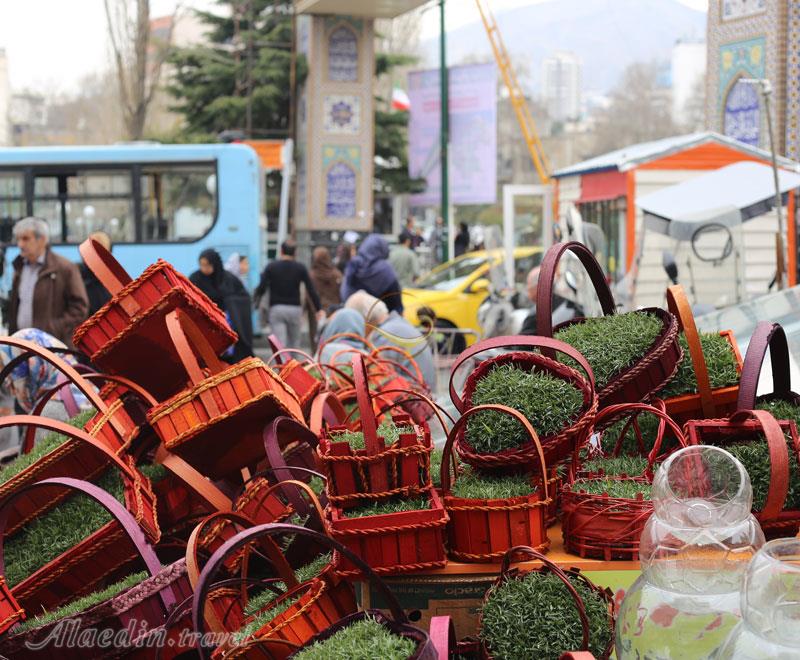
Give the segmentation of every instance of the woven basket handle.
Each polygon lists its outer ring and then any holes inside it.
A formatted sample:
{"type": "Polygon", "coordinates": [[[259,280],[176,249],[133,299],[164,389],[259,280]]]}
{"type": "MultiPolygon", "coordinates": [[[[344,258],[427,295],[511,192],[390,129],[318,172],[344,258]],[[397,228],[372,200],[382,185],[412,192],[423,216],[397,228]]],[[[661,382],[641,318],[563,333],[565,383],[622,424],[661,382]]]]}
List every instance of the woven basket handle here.
{"type": "Polygon", "coordinates": [[[553,333],[552,318],[552,296],[557,267],[563,254],[568,250],[577,256],[583,265],[594,287],[601,305],[604,315],[613,315],[616,311],[616,306],[610,289],[600,266],[593,254],[586,246],[579,242],[574,241],[555,244],[549,248],[541,264],[537,288],[537,305],[536,310],[537,334],[546,337],[552,337],[553,333]]]}
{"type": "MultiPolygon", "coordinates": [[[[108,383],[112,382],[122,386],[134,393],[139,399],[150,407],[157,405],[157,401],[145,390],[135,383],[124,377],[107,374],[93,373],[88,373],[83,376],[88,382],[108,383]]],[[[59,390],[64,390],[64,393],[69,392],[72,397],[69,386],[73,383],[60,375],[56,386],[45,391],[37,402],[30,414],[36,416],[41,415],[46,405],[59,390]]],[[[35,442],[35,429],[28,427],[21,449],[21,453],[28,453],[33,449],[35,442]]],[[[67,410],[67,414],[72,418],[79,413],[80,409],[73,413],[67,410]]],[[[62,393],[62,402],[65,397],[62,393]]]]}
{"type": "Polygon", "coordinates": [[[347,416],[346,411],[340,400],[334,392],[322,392],[313,398],[309,416],[309,428],[317,437],[322,431],[325,423],[329,426],[335,426],[343,423],[347,416]]]}
{"type": "Polygon", "coordinates": [[[317,496],[307,483],[293,479],[288,479],[274,484],[267,489],[264,494],[264,499],[276,491],[281,491],[290,499],[287,493],[294,489],[299,490],[308,500],[308,504],[305,508],[309,515],[314,515],[317,519],[321,529],[325,529],[325,514],[317,496]]]}
{"type": "Polygon", "coordinates": [[[429,636],[438,656],[438,660],[448,660],[455,649],[456,637],[454,625],[450,616],[436,616],[432,617],[429,626],[429,636]]]}
{"type": "MultiPolygon", "coordinates": [[[[279,435],[282,430],[291,434],[291,441],[298,440],[305,442],[314,450],[318,445],[318,437],[304,425],[286,416],[276,418],[266,425],[262,435],[267,459],[278,481],[284,481],[293,479],[291,472],[285,469],[287,464],[282,452],[282,446],[279,435]]],[[[311,512],[306,501],[293,489],[289,489],[287,497],[299,515],[310,515],[311,512]]]]}
{"type": "Polygon", "coordinates": [[[208,505],[212,509],[216,511],[231,511],[233,502],[219,488],[183,459],[167,450],[162,444],[157,450],[154,459],[177,477],[208,505]]]}
{"type": "MultiPolygon", "coordinates": [[[[211,557],[201,572],[194,594],[192,617],[194,630],[202,636],[205,631],[203,612],[207,595],[213,587],[213,578],[230,555],[251,542],[264,536],[274,536],[280,534],[293,534],[303,536],[332,550],[339,553],[355,566],[371,585],[379,591],[393,618],[396,623],[407,624],[408,619],[396,597],[383,580],[358,556],[339,542],[325,535],[303,527],[289,524],[271,523],[250,528],[239,533],[224,543],[211,557]]],[[[210,657],[209,650],[202,645],[197,645],[201,656],[205,659],[210,657]]]]}
{"type": "Polygon", "coordinates": [[[644,413],[651,414],[659,418],[659,428],[652,448],[647,457],[647,465],[644,475],[652,480],[653,474],[652,469],[655,461],[659,456],[664,436],[663,427],[667,426],[672,431],[681,447],[686,447],[688,442],[680,426],[661,408],[642,403],[624,403],[609,406],[600,411],[595,418],[595,427],[599,428],[608,424],[612,421],[629,413],[644,413]]]}
{"type": "Polygon", "coordinates": [[[454,382],[454,378],[457,371],[466,361],[483,352],[489,350],[513,348],[519,346],[531,349],[550,349],[565,354],[579,364],[586,376],[594,396],[595,383],[593,371],[585,357],[571,345],[548,336],[520,336],[506,336],[487,339],[474,344],[459,355],[451,370],[449,385],[450,398],[458,411],[464,413],[467,406],[457,393],[454,382]]]}
{"type": "Polygon", "coordinates": [[[741,375],[737,405],[738,410],[750,410],[755,408],[757,390],[760,374],[767,349],[769,349],[772,369],[773,393],[782,398],[787,398],[791,391],[789,350],[785,332],[780,324],[761,321],[757,326],[750,340],[744,361],[741,375]]]}
{"type": "MultiPolygon", "coordinates": [[[[84,262],[108,292],[116,296],[128,285],[132,282],[132,279],[110,252],[96,240],[89,238],[79,245],[79,252],[84,262]]],[[[132,315],[140,311],[141,307],[133,296],[128,295],[118,302],[128,314],[132,315]]]]}
{"type": "Polygon", "coordinates": [[[716,412],[710,384],[708,370],[701,345],[700,338],[689,302],[682,285],[674,285],[667,288],[666,292],[668,309],[677,319],[679,330],[683,330],[688,345],[690,357],[693,366],[700,398],[702,411],[705,418],[710,419],[716,417],[716,412]]]}
{"type": "Polygon", "coordinates": [[[769,449],[771,470],[769,487],[764,505],[761,512],[763,519],[770,520],[775,519],[783,509],[788,492],[789,482],[789,452],[786,440],[782,430],[776,419],[766,410],[752,410],[750,411],[738,411],[731,416],[730,420],[733,424],[750,418],[756,420],[762,428],[769,449]]]}
{"type": "Polygon", "coordinates": [[[452,456],[452,448],[459,431],[464,428],[469,418],[480,411],[493,410],[508,414],[518,421],[525,429],[536,448],[539,459],[539,465],[541,472],[544,499],[549,499],[548,476],[544,453],[537,434],[527,418],[516,410],[510,407],[498,404],[486,404],[469,408],[456,422],[448,435],[444,446],[441,466],[440,479],[442,493],[446,495],[450,492],[451,483],[449,466],[450,462],[455,460],[452,456]]]}
{"type": "MultiPolygon", "coordinates": [[[[93,499],[106,509],[121,527],[135,548],[151,576],[157,575],[162,567],[153,547],[148,542],[141,528],[129,511],[112,496],[94,484],[82,480],[65,477],[44,479],[35,483],[23,486],[8,496],[0,506],[0,575],[5,575],[4,553],[3,542],[8,520],[14,501],[25,496],[31,490],[55,486],[81,492],[93,499]]],[[[161,589],[158,593],[166,614],[175,604],[176,598],[171,589],[161,589]]]]}
{"type": "Polygon", "coordinates": [[[183,365],[193,385],[199,385],[206,377],[197,359],[196,350],[202,359],[206,367],[213,375],[222,371],[228,366],[217,357],[205,336],[190,317],[179,309],[175,309],[166,316],[166,322],[167,328],[183,365]]]}
{"type": "Polygon", "coordinates": [[[517,546],[507,550],[503,556],[497,584],[508,577],[511,562],[515,555],[522,554],[540,562],[562,581],[573,599],[580,619],[582,630],[581,650],[589,650],[589,623],[584,603],[577,591],[570,581],[566,573],[556,564],[529,546],[517,546]]]}

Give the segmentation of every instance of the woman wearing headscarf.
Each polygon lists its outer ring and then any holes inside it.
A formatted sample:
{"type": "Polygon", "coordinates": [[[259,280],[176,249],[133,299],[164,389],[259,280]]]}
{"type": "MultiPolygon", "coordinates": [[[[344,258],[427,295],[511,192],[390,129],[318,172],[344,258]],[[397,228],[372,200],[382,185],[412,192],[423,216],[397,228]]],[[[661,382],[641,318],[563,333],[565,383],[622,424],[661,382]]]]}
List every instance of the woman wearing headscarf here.
{"type": "Polygon", "coordinates": [[[239,279],[245,288],[247,288],[247,276],[249,272],[249,261],[247,255],[241,255],[237,252],[233,252],[226,260],[224,266],[225,270],[239,279]]]}
{"type": "Polygon", "coordinates": [[[318,357],[321,364],[329,364],[336,354],[344,350],[348,354],[343,354],[336,358],[336,362],[344,362],[349,363],[353,352],[364,352],[365,344],[357,339],[343,336],[334,337],[334,336],[348,334],[365,337],[366,332],[365,319],[358,311],[351,309],[340,309],[327,321],[320,334],[319,346],[322,347],[318,357]]]}
{"type": "Polygon", "coordinates": [[[363,290],[383,301],[390,310],[402,315],[403,309],[401,294],[401,290],[396,273],[388,261],[389,253],[389,246],[385,239],[376,234],[370,234],[358,248],[356,256],[348,263],[341,288],[341,300],[347,300],[355,291],[363,290]]]}
{"type": "Polygon", "coordinates": [[[228,362],[235,363],[242,359],[253,355],[253,333],[250,297],[239,278],[225,270],[220,255],[213,248],[202,251],[199,257],[199,269],[190,275],[190,281],[208,296],[226,315],[229,324],[238,336],[238,340],[232,350],[222,356],[228,362]]]}
{"type": "Polygon", "coordinates": [[[334,264],[330,252],[326,247],[320,246],[313,250],[310,277],[320,298],[322,309],[327,310],[332,307],[338,306],[341,302],[340,289],[343,278],[341,271],[334,264]]]}

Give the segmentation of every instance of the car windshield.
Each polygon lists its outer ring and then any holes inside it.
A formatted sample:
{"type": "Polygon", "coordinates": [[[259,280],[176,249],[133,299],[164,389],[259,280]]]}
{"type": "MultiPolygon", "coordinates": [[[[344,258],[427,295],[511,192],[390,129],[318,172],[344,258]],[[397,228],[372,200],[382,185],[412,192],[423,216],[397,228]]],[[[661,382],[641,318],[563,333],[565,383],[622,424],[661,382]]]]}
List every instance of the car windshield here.
{"type": "Polygon", "coordinates": [[[485,256],[466,256],[457,259],[440,269],[435,270],[414,284],[415,288],[445,291],[454,289],[462,283],[464,279],[468,277],[488,262],[485,256]]]}

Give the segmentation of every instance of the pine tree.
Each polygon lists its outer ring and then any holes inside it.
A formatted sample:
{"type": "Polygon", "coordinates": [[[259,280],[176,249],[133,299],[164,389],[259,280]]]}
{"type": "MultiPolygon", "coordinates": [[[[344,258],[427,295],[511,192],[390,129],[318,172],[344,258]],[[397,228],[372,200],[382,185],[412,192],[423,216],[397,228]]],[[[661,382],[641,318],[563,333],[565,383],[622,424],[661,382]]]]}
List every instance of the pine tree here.
{"type": "MultiPolygon", "coordinates": [[[[291,18],[292,2],[284,0],[217,0],[217,4],[229,10],[224,12],[195,11],[199,18],[206,24],[208,44],[176,49],[169,59],[175,72],[168,90],[176,102],[173,109],[183,114],[185,121],[183,138],[190,140],[215,140],[218,133],[225,130],[245,130],[249,95],[251,107],[253,135],[257,137],[288,137],[290,104],[290,75],[292,24],[291,18]]],[[[298,57],[296,69],[298,83],[304,79],[306,67],[303,57],[298,57]]]]}

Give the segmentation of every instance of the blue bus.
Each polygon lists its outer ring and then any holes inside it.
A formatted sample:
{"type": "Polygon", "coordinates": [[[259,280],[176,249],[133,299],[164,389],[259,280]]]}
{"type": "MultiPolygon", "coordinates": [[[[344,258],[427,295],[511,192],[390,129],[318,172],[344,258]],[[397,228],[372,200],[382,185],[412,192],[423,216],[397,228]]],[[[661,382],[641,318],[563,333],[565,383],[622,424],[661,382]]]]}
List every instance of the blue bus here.
{"type": "Polygon", "coordinates": [[[80,261],[77,246],[93,231],[105,231],[112,238],[114,256],[133,278],[161,256],[187,275],[196,269],[199,252],[207,248],[217,249],[224,260],[235,251],[250,260],[249,289],[255,288],[265,252],[266,222],[261,215],[263,177],[258,157],[251,147],[239,144],[191,145],[132,144],[108,146],[0,148],[0,242],[11,246],[6,253],[7,265],[18,254],[11,233],[14,222],[32,214],[49,222],[51,244],[56,252],[73,261],[80,261]]]}

